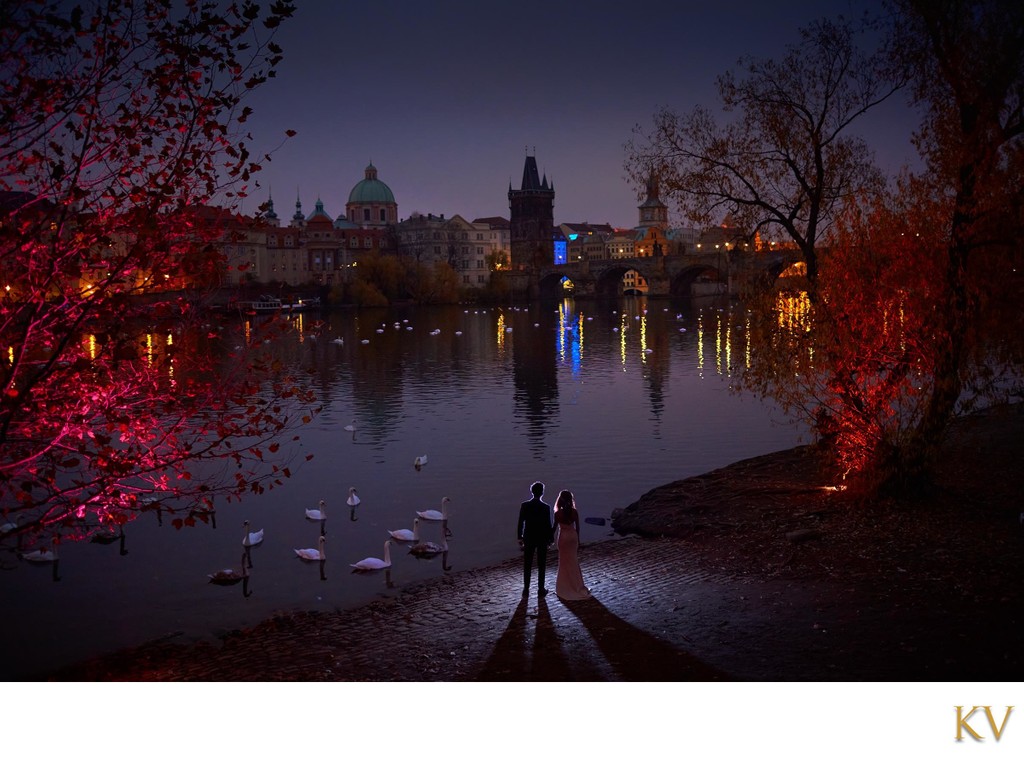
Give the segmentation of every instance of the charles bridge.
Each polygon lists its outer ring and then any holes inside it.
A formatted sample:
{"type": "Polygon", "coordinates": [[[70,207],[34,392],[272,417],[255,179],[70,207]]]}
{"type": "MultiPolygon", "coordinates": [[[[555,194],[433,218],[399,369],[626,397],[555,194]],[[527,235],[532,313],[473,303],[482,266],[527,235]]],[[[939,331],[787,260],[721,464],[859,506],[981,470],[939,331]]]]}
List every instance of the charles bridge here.
{"type": "Polygon", "coordinates": [[[694,284],[707,286],[705,294],[719,292],[744,297],[771,285],[789,267],[803,260],[799,250],[766,250],[752,251],[731,249],[727,251],[696,251],[678,255],[588,260],[521,270],[512,275],[512,289],[516,294],[532,298],[557,297],[563,293],[562,278],[571,279],[576,297],[595,297],[620,295],[623,291],[622,277],[630,270],[634,270],[646,280],[649,296],[689,296],[694,294],[694,284]]]}

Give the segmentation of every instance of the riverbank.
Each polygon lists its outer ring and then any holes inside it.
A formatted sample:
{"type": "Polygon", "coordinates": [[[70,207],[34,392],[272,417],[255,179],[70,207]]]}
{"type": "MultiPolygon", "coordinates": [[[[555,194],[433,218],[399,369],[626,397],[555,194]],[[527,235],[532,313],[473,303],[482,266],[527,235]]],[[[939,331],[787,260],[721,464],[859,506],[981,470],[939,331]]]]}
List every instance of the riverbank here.
{"type": "MultiPolygon", "coordinates": [[[[864,506],[830,490],[810,447],[778,452],[660,487],[612,515],[617,529],[627,535],[586,546],[579,558],[595,598],[569,605],[552,596],[520,600],[521,573],[518,559],[476,571],[452,573],[352,611],[281,614],[249,629],[227,633],[218,643],[179,644],[170,639],[120,652],[49,675],[52,680],[341,680],[352,681],[493,680],[1018,680],[1024,673],[1020,640],[1024,598],[1024,487],[1024,407],[989,410],[958,423],[945,443],[938,486],[932,496],[913,503],[888,501],[864,506]]],[[[556,564],[552,553],[548,587],[556,564]]]]}

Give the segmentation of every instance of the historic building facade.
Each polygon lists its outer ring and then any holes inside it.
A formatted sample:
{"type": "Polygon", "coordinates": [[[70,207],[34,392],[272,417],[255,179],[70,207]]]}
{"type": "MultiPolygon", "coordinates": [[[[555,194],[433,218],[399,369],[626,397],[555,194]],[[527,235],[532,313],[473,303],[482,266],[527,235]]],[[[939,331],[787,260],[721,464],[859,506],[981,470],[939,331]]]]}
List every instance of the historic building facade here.
{"type": "Polygon", "coordinates": [[[352,187],[344,213],[333,219],[318,198],[309,217],[303,214],[301,199],[297,197],[294,212],[288,225],[282,227],[271,197],[267,201],[264,215],[266,247],[263,259],[252,274],[260,282],[294,285],[312,284],[329,285],[349,278],[349,270],[356,266],[360,257],[372,252],[386,253],[395,251],[393,232],[398,220],[398,207],[390,187],[379,179],[376,167],[372,163],[364,169],[364,178],[352,187]]]}

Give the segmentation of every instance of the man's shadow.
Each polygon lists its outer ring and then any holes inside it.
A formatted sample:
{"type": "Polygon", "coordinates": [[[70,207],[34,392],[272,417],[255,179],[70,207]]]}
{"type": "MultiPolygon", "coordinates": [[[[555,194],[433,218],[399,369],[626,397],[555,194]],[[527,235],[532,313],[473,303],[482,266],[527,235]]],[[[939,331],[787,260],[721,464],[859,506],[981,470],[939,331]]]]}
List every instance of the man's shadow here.
{"type": "Polygon", "coordinates": [[[568,655],[565,650],[565,641],[556,631],[546,599],[539,599],[536,613],[530,613],[528,600],[524,598],[519,602],[504,632],[477,677],[477,681],[599,681],[608,677],[604,658],[581,650],[568,655]]]}
{"type": "Polygon", "coordinates": [[[556,631],[545,599],[539,599],[536,615],[531,615],[528,608],[529,600],[523,597],[516,608],[506,629],[495,645],[477,680],[484,681],[550,681],[573,680],[573,672],[556,631]],[[534,621],[532,636],[530,623],[534,621]]]}
{"type": "Polygon", "coordinates": [[[587,600],[563,602],[565,606],[575,615],[591,635],[603,655],[622,681],[698,681],[729,680],[726,674],[702,662],[688,653],[637,628],[607,609],[597,598],[593,596],[587,600]]]}

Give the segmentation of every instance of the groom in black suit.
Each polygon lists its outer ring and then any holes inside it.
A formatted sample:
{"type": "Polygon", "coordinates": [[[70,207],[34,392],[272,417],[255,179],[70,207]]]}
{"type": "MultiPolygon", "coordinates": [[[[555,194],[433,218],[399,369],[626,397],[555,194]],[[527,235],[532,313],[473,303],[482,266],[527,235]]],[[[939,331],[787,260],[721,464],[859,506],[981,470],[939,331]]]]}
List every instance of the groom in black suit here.
{"type": "Polygon", "coordinates": [[[548,592],[545,587],[545,576],[547,549],[553,540],[553,520],[550,506],[541,501],[545,488],[542,482],[536,482],[531,487],[532,499],[521,504],[517,526],[517,536],[520,546],[524,553],[524,581],[523,598],[528,597],[533,559],[536,552],[538,563],[538,595],[543,598],[548,592]]]}

